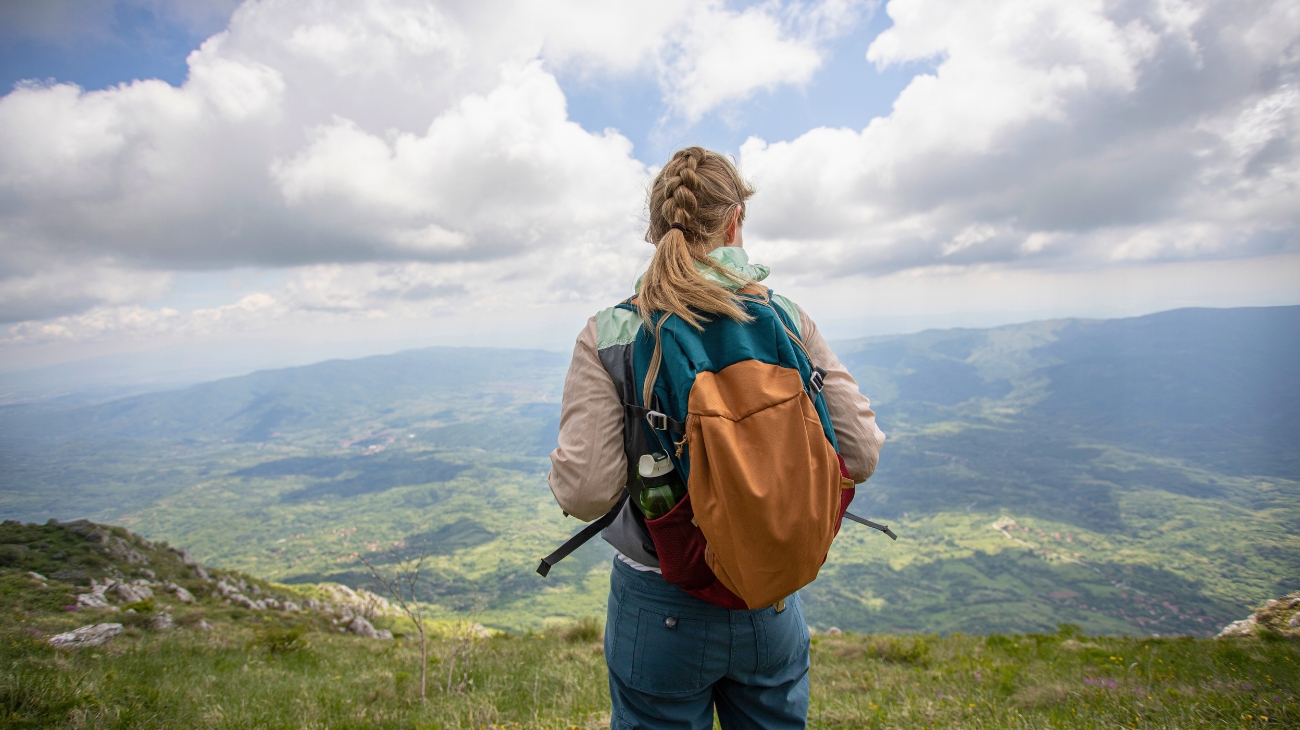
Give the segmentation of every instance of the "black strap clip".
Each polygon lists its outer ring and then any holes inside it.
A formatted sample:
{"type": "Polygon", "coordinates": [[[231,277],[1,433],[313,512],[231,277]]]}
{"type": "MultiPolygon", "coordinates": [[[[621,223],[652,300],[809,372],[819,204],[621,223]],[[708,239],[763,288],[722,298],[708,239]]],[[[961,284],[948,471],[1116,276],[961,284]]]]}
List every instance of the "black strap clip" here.
{"type": "Polygon", "coordinates": [[[827,373],[825,370],[819,367],[814,367],[812,374],[809,380],[809,389],[813,396],[819,394],[822,390],[824,386],[824,380],[827,373]]]}
{"type": "Polygon", "coordinates": [[[542,559],[537,569],[537,573],[543,577],[547,576],[551,568],[612,523],[626,502],[629,496],[625,489],[618,501],[606,514],[587,525],[551,554],[542,559]]]}

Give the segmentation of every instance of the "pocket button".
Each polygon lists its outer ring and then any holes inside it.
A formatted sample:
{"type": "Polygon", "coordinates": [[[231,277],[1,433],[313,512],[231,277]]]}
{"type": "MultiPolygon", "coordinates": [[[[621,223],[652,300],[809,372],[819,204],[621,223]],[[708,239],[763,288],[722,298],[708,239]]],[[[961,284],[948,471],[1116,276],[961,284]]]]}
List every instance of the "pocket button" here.
{"type": "Polygon", "coordinates": [[[664,621],[665,626],[670,629],[675,629],[677,625],[677,621],[676,617],[668,616],[664,621]]]}

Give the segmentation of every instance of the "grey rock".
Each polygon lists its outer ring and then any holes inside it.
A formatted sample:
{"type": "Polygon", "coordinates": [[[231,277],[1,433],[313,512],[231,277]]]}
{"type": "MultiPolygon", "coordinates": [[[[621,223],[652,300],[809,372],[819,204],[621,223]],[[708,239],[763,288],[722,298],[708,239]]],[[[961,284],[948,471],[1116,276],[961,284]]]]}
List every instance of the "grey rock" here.
{"type": "Polygon", "coordinates": [[[348,631],[364,638],[377,639],[391,639],[392,635],[390,631],[385,630],[381,631],[374,628],[365,618],[359,616],[352,619],[347,628],[348,631]]]}
{"type": "Polygon", "coordinates": [[[123,603],[134,603],[152,597],[152,590],[147,586],[136,586],[125,583],[115,582],[109,590],[109,592],[123,603]]]}
{"type": "Polygon", "coordinates": [[[201,566],[196,564],[197,565],[190,566],[192,570],[199,579],[206,581],[210,580],[209,576],[205,569],[201,566]]]}
{"type": "Polygon", "coordinates": [[[47,642],[52,645],[67,648],[78,648],[98,646],[106,643],[123,631],[123,625],[119,623],[102,623],[82,627],[70,632],[56,635],[49,638],[47,642]]]}
{"type": "Polygon", "coordinates": [[[297,612],[302,610],[297,604],[291,601],[285,600],[282,605],[282,610],[287,611],[297,612]]]}
{"type": "Polygon", "coordinates": [[[196,629],[204,631],[211,631],[215,628],[211,624],[204,619],[201,619],[195,626],[196,629]]]}
{"type": "Polygon", "coordinates": [[[156,574],[151,570],[142,568],[138,572],[146,577],[150,580],[156,580],[156,574]]]}
{"type": "Polygon", "coordinates": [[[105,586],[96,586],[88,593],[77,594],[76,605],[84,608],[103,609],[112,608],[104,596],[105,586]]]}
{"type": "Polygon", "coordinates": [[[175,628],[175,623],[173,619],[168,613],[162,612],[153,615],[149,622],[149,627],[154,630],[159,631],[169,630],[175,628]]]}
{"type": "Polygon", "coordinates": [[[183,587],[170,582],[163,583],[163,588],[174,594],[181,603],[188,604],[195,603],[196,600],[192,593],[183,587]]]}
{"type": "Polygon", "coordinates": [[[31,579],[43,582],[46,582],[48,579],[44,576],[34,571],[30,571],[25,574],[31,579]]]}
{"type": "Polygon", "coordinates": [[[131,564],[142,565],[146,565],[150,562],[146,556],[133,548],[132,544],[120,537],[112,536],[107,539],[105,550],[112,557],[120,561],[131,564]]]}
{"type": "Polygon", "coordinates": [[[1254,634],[1254,628],[1256,624],[1254,616],[1233,622],[1224,627],[1215,638],[1225,638],[1243,636],[1250,636],[1254,634]]]}
{"type": "Polygon", "coordinates": [[[227,598],[232,604],[240,606],[250,610],[261,610],[265,607],[257,602],[253,601],[241,593],[234,593],[227,598]]]}
{"type": "Polygon", "coordinates": [[[1292,628],[1300,628],[1300,612],[1295,613],[1288,622],[1288,626],[1292,628]]]}
{"type": "Polygon", "coordinates": [[[273,598],[269,597],[260,601],[267,607],[273,609],[280,610],[280,602],[273,598]]]}
{"type": "Polygon", "coordinates": [[[50,577],[55,580],[61,581],[66,583],[81,584],[89,577],[89,573],[83,569],[65,567],[53,572],[50,577]]]}
{"type": "Polygon", "coordinates": [[[829,635],[839,635],[843,633],[838,627],[832,626],[825,632],[829,635]]]}

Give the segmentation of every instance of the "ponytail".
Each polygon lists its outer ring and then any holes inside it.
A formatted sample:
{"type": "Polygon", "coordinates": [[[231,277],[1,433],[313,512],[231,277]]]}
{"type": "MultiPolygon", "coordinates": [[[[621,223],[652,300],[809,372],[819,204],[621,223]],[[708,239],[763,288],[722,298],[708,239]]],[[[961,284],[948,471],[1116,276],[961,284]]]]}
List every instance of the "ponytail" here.
{"type": "Polygon", "coordinates": [[[706,277],[696,266],[697,261],[740,287],[752,282],[712,260],[707,254],[719,244],[738,206],[743,223],[744,201],[754,192],[725,157],[693,146],[677,152],[656,178],[650,194],[651,219],[646,240],[657,241],[656,249],[638,292],[638,307],[648,326],[653,312],[666,312],[676,315],[698,330],[702,328],[708,314],[726,316],[738,322],[752,321],[732,290],[706,277]]]}

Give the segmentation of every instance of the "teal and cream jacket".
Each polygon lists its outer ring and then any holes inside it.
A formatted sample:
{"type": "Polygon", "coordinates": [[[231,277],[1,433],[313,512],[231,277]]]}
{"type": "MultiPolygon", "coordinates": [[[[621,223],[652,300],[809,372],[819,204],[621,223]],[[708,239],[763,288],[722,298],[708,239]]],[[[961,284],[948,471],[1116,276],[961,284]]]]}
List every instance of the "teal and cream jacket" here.
{"type": "MultiPolygon", "coordinates": [[[[611,307],[591,318],[579,334],[565,382],[558,445],[552,453],[548,483],[558,503],[568,513],[587,522],[608,513],[622,495],[629,473],[625,448],[626,412],[619,384],[633,376],[618,369],[632,366],[626,350],[634,345],[642,322],[639,316],[625,308],[611,307]]],[[[827,372],[822,390],[838,448],[855,483],[865,482],[874,471],[885,436],[878,427],[868,399],[861,394],[855,381],[833,353],[811,319],[794,302],[774,292],[771,300],[794,326],[811,359],[827,372]]],[[[619,520],[602,534],[622,554],[650,568],[658,565],[654,557],[639,548],[637,527],[619,520]]],[[[769,275],[768,267],[750,263],[743,248],[720,247],[709,254],[714,260],[751,281],[760,282],[769,275]]],[[[702,274],[733,290],[738,284],[697,263],[702,274]]]]}

